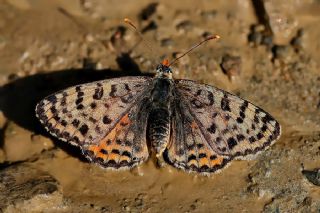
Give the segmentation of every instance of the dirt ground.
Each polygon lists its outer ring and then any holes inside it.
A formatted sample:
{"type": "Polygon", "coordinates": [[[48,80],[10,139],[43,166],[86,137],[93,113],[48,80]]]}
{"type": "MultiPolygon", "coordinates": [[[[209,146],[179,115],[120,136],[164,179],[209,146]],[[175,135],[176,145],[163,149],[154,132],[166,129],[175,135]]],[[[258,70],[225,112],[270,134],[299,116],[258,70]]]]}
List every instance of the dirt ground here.
{"type": "Polygon", "coordinates": [[[320,212],[320,110],[320,1],[314,0],[289,1],[261,0],[233,0],[229,1],[191,0],[134,1],[64,0],[53,1],[43,0],[0,0],[0,206],[0,212],[242,212],[320,212]],[[79,149],[49,136],[37,120],[34,111],[36,103],[47,95],[72,85],[107,78],[132,75],[153,75],[155,66],[164,57],[173,58],[210,34],[220,34],[221,40],[209,42],[185,57],[173,66],[174,77],[195,80],[219,87],[249,100],[272,114],[282,125],[282,136],[273,146],[251,161],[236,161],[221,172],[209,177],[186,173],[169,166],[158,168],[152,160],[131,171],[106,171],[86,161],[79,149]],[[130,18],[142,32],[146,42],[139,42],[139,36],[122,20],[126,17],[130,18]]]}

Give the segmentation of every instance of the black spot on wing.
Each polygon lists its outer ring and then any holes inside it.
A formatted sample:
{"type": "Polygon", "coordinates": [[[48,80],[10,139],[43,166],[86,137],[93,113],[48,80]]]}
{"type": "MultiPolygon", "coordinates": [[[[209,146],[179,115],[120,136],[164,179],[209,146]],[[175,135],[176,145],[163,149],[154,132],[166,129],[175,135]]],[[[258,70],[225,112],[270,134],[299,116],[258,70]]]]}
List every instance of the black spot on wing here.
{"type": "Polygon", "coordinates": [[[51,109],[52,114],[55,114],[57,112],[57,108],[56,110],[55,106],[51,106],[50,111],[51,109]]]}
{"type": "Polygon", "coordinates": [[[200,153],[198,157],[200,158],[198,159],[205,158],[207,157],[206,153],[200,153]]]}
{"type": "Polygon", "coordinates": [[[115,85],[111,85],[111,90],[109,94],[110,97],[114,97],[117,95],[115,95],[117,91],[117,86],[115,85]]]}
{"type": "Polygon", "coordinates": [[[91,108],[94,109],[98,106],[97,105],[95,102],[92,102],[90,105],[91,108]]]}
{"type": "Polygon", "coordinates": [[[52,103],[54,104],[57,103],[57,99],[56,95],[52,95],[48,97],[47,100],[52,103]]]}
{"type": "Polygon", "coordinates": [[[80,121],[78,119],[74,119],[72,122],[72,125],[77,128],[79,127],[80,121]]]}
{"type": "Polygon", "coordinates": [[[243,112],[244,113],[248,107],[249,104],[247,100],[246,102],[245,99],[240,107],[240,112],[243,112]]]}
{"type": "Polygon", "coordinates": [[[128,84],[124,84],[125,88],[128,92],[131,91],[131,90],[128,84]]]}
{"type": "Polygon", "coordinates": [[[221,109],[225,111],[229,111],[230,113],[231,109],[230,106],[230,102],[226,94],[225,94],[221,100],[221,109]]]}
{"type": "Polygon", "coordinates": [[[81,90],[81,85],[79,85],[75,87],[76,92],[80,92],[81,90]]]}
{"type": "Polygon", "coordinates": [[[238,141],[240,142],[244,140],[245,138],[245,136],[241,134],[239,134],[236,136],[238,141]]]}
{"type": "Polygon", "coordinates": [[[256,140],[252,135],[250,138],[249,136],[249,141],[250,143],[254,143],[256,140]]]}
{"type": "Polygon", "coordinates": [[[196,160],[196,156],[193,154],[192,154],[188,156],[188,161],[187,159],[188,162],[192,160],[196,160]]]}
{"type": "Polygon", "coordinates": [[[103,93],[104,93],[103,87],[98,87],[97,89],[96,87],[93,97],[93,99],[98,100],[99,100],[103,97],[103,93]]]}
{"type": "Polygon", "coordinates": [[[79,129],[80,133],[85,136],[87,133],[89,129],[87,125],[85,124],[83,124],[79,129]]]}
{"type": "Polygon", "coordinates": [[[229,137],[227,141],[228,145],[228,146],[230,150],[234,148],[233,147],[237,145],[237,141],[232,137],[230,137],[230,139],[229,137]]]}
{"type": "Polygon", "coordinates": [[[212,123],[210,127],[206,129],[211,133],[214,134],[216,132],[216,128],[217,128],[215,123],[212,123]]]}
{"type": "Polygon", "coordinates": [[[110,124],[112,121],[106,114],[103,118],[103,123],[106,124],[110,124]]]}
{"type": "Polygon", "coordinates": [[[212,92],[209,92],[208,95],[209,105],[213,105],[214,103],[214,97],[212,92]]]}
{"type": "Polygon", "coordinates": [[[117,149],[112,149],[111,153],[117,154],[120,155],[120,151],[117,149]]]}
{"type": "Polygon", "coordinates": [[[123,151],[122,154],[122,156],[128,156],[126,157],[131,158],[131,153],[127,151],[123,151]]]}
{"type": "Polygon", "coordinates": [[[83,97],[78,97],[80,98],[77,98],[75,103],[77,104],[75,105],[80,105],[78,104],[82,103],[83,99],[83,97]]]}
{"type": "Polygon", "coordinates": [[[239,117],[236,119],[237,123],[241,124],[242,122],[243,124],[243,118],[239,117]]]}
{"type": "Polygon", "coordinates": [[[99,151],[103,154],[108,154],[108,151],[104,149],[102,149],[99,151]]]}
{"type": "Polygon", "coordinates": [[[84,96],[84,92],[83,91],[79,91],[78,93],[77,91],[77,96],[78,98],[84,96]]]}
{"type": "Polygon", "coordinates": [[[77,105],[76,109],[79,110],[80,110],[84,109],[84,105],[82,104],[78,104],[80,105],[77,105]]]}
{"type": "Polygon", "coordinates": [[[204,107],[204,104],[199,101],[200,100],[194,99],[191,101],[191,106],[194,108],[200,109],[204,107]]]}
{"type": "Polygon", "coordinates": [[[267,114],[263,117],[262,117],[261,121],[264,123],[268,123],[273,120],[275,120],[268,114],[267,114]]]}

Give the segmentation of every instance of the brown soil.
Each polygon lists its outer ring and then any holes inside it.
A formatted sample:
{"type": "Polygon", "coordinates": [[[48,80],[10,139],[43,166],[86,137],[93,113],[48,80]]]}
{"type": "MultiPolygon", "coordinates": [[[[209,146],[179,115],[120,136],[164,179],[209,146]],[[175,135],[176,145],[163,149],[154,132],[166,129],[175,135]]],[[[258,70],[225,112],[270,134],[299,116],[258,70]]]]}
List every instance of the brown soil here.
{"type": "Polygon", "coordinates": [[[284,1],[221,1],[176,1],[162,0],[155,4],[145,0],[137,1],[125,0],[121,1],[75,0],[62,1],[26,0],[0,0],[0,196],[0,212],[197,212],[320,212],[320,171],[310,183],[303,170],[314,172],[320,168],[320,73],[319,69],[320,51],[320,1],[310,0],[288,2],[284,1]],[[186,78],[213,85],[239,95],[262,107],[276,117],[282,125],[283,132],[279,141],[252,161],[237,161],[221,172],[208,177],[187,173],[168,166],[159,169],[152,160],[131,171],[106,171],[86,161],[77,148],[50,137],[35,118],[34,108],[37,102],[49,94],[72,85],[106,78],[131,75],[152,75],[157,61],[164,57],[172,58],[206,36],[211,33],[220,35],[221,39],[216,42],[209,42],[179,61],[173,68],[175,78],[186,78]],[[126,17],[132,19],[142,31],[144,38],[149,41],[135,46],[140,38],[122,21],[126,17]],[[150,52],[146,43],[155,48],[150,52]]]}

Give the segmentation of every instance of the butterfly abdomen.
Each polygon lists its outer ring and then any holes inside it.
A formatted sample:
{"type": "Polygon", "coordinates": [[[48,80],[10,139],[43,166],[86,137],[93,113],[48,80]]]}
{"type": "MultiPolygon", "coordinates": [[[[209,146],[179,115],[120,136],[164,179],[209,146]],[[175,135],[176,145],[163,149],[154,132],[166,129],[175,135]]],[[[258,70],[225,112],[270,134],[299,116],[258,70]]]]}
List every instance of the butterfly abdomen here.
{"type": "Polygon", "coordinates": [[[168,110],[164,108],[156,108],[151,111],[149,115],[148,124],[148,132],[149,138],[151,145],[156,152],[158,154],[162,153],[165,148],[166,148],[168,141],[170,133],[170,115],[168,110]]]}
{"type": "Polygon", "coordinates": [[[173,83],[172,79],[164,78],[155,78],[153,83],[153,87],[150,99],[152,100],[152,104],[148,119],[148,136],[152,147],[155,152],[159,155],[161,155],[163,151],[166,147],[169,140],[170,130],[170,120],[171,112],[170,107],[172,100],[173,96],[172,92],[173,88],[173,83]]]}

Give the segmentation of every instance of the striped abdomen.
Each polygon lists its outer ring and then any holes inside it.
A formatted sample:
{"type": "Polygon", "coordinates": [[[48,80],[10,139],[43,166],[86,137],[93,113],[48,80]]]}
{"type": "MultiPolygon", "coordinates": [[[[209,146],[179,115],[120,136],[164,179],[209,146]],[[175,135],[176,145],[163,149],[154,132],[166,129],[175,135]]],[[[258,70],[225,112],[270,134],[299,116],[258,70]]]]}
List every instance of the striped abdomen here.
{"type": "Polygon", "coordinates": [[[168,110],[164,108],[158,108],[151,110],[151,111],[149,115],[148,128],[149,138],[151,145],[156,152],[157,154],[161,154],[163,152],[167,145],[169,139],[170,131],[170,114],[168,110]]]}

